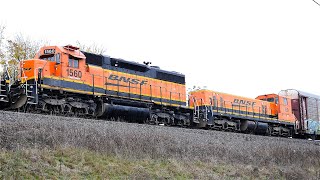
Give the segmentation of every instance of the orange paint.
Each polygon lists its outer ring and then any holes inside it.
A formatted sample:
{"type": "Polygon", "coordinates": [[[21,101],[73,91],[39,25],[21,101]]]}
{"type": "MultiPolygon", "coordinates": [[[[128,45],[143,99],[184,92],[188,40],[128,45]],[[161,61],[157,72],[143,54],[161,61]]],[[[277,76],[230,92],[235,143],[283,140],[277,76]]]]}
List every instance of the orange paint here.
{"type": "MultiPolygon", "coordinates": [[[[180,84],[147,77],[120,71],[108,69],[105,69],[99,66],[89,65],[86,62],[84,54],[75,47],[46,46],[41,48],[34,59],[21,61],[20,66],[20,70],[23,69],[23,73],[21,76],[30,79],[37,79],[39,68],[42,68],[42,77],[75,82],[104,89],[109,91],[113,91],[131,94],[132,95],[140,95],[152,97],[150,100],[157,98],[156,102],[159,103],[164,100],[171,103],[177,101],[186,103],[186,88],[184,84],[180,84]]],[[[22,82],[27,79],[22,78],[22,82]]]]}
{"type": "Polygon", "coordinates": [[[264,115],[275,120],[290,122],[295,122],[291,109],[291,100],[287,99],[288,104],[284,105],[283,97],[279,97],[275,94],[266,95],[260,96],[256,99],[254,99],[223,93],[210,90],[197,90],[190,92],[189,103],[190,107],[203,106],[214,107],[217,109],[224,109],[222,110],[228,109],[229,111],[228,113],[235,111],[242,111],[245,115],[256,114],[264,115]],[[275,100],[272,102],[264,101],[264,99],[274,97],[279,98],[279,104],[275,104],[275,100]]]}

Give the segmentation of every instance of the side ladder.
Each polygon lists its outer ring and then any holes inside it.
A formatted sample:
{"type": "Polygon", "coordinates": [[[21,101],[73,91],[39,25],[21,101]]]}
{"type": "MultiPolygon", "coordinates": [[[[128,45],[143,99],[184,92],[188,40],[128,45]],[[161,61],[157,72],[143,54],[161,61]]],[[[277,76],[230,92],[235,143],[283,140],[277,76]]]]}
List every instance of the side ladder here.
{"type": "MultiPolygon", "coordinates": [[[[38,87],[37,76],[34,76],[34,81],[30,83],[30,81],[28,84],[27,76],[26,78],[23,68],[22,71],[22,75],[24,75],[20,78],[24,79],[23,87],[24,87],[25,94],[27,97],[27,104],[38,104],[38,87]]],[[[36,74],[37,70],[36,68],[34,71],[34,74],[36,74]]]]}
{"type": "Polygon", "coordinates": [[[9,85],[8,80],[7,80],[1,76],[0,79],[0,101],[3,102],[9,102],[9,96],[8,98],[9,89],[9,85]]]}
{"type": "Polygon", "coordinates": [[[38,104],[38,80],[36,74],[37,76],[37,70],[39,69],[35,69],[34,72],[34,82],[31,83],[31,84],[26,81],[25,88],[26,88],[25,90],[27,97],[27,104],[38,104]]]}
{"type": "Polygon", "coordinates": [[[34,84],[29,84],[27,82],[25,87],[26,89],[27,103],[30,104],[38,104],[38,91],[37,82],[36,80],[34,84]]]}

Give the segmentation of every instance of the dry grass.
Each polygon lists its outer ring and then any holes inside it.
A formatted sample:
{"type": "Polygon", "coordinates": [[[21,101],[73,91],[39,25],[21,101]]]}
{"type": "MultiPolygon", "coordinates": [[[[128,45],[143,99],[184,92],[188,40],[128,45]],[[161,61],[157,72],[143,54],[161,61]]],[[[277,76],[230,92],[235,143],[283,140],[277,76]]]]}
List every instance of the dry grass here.
{"type": "MultiPolygon", "coordinates": [[[[167,162],[176,163],[171,170],[185,178],[219,178],[224,176],[249,178],[260,177],[268,177],[291,179],[305,179],[316,178],[320,171],[320,146],[312,142],[300,140],[221,132],[144,125],[72,118],[56,117],[0,111],[0,148],[9,156],[21,158],[16,153],[31,150],[46,153],[46,151],[62,151],[66,149],[72,149],[76,151],[88,151],[100,156],[112,157],[130,162],[135,161],[150,161],[147,166],[142,165],[135,167],[135,171],[118,172],[114,174],[125,173],[125,177],[129,177],[137,171],[139,175],[143,175],[147,179],[156,177],[162,167],[147,170],[151,163],[167,162]]],[[[79,156],[78,159],[69,163],[70,167],[83,161],[79,156]]],[[[96,166],[93,162],[89,167],[96,166]]],[[[180,177],[176,176],[168,174],[172,177],[180,177]]],[[[82,173],[81,167],[78,171],[82,173]]]]}
{"type": "Polygon", "coordinates": [[[179,161],[176,159],[128,159],[77,148],[65,148],[52,150],[45,149],[41,150],[37,149],[27,149],[16,151],[7,151],[5,150],[0,152],[0,178],[3,179],[90,179],[300,179],[316,179],[317,174],[309,169],[307,173],[302,170],[288,168],[270,167],[267,169],[263,167],[258,167],[249,165],[239,166],[232,164],[219,163],[196,161],[179,161]]]}

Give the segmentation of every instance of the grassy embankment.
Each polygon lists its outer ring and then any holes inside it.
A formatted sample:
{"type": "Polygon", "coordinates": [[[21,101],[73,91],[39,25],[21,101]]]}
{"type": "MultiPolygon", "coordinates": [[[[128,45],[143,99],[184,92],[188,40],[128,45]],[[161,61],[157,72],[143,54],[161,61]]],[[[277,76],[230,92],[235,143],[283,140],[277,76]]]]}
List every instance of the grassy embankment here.
{"type": "Polygon", "coordinates": [[[4,112],[0,112],[0,178],[16,177],[35,178],[71,178],[148,179],[216,179],[226,178],[261,179],[319,179],[320,165],[320,147],[317,143],[292,139],[258,136],[243,134],[153,126],[114,122],[97,121],[72,118],[56,117],[4,112]]]}

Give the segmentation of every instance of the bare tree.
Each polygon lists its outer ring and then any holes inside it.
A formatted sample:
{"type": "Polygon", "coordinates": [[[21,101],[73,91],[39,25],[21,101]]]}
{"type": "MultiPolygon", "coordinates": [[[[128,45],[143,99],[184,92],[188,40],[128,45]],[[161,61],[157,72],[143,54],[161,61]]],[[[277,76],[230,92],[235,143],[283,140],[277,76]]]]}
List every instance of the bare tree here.
{"type": "Polygon", "coordinates": [[[90,44],[92,45],[87,45],[83,44],[78,41],[76,43],[78,48],[79,46],[80,50],[91,53],[98,54],[102,54],[106,52],[106,48],[105,48],[100,45],[95,44],[97,43],[90,44]]]}
{"type": "Polygon", "coordinates": [[[5,26],[1,26],[0,24],[0,60],[2,61],[5,56],[4,52],[3,47],[4,34],[5,26]]]}
{"type": "Polygon", "coordinates": [[[8,65],[8,72],[14,76],[16,75],[15,71],[16,71],[18,67],[17,67],[19,63],[21,60],[30,59],[34,58],[37,52],[40,48],[40,46],[44,45],[46,41],[38,41],[32,40],[27,37],[26,37],[21,34],[16,34],[13,39],[10,39],[6,41],[6,47],[5,60],[8,65]]]}
{"type": "Polygon", "coordinates": [[[39,50],[41,43],[40,41],[35,41],[28,39],[30,38],[26,38],[21,34],[17,34],[12,40],[8,40],[7,50],[8,52],[8,58],[11,62],[13,60],[18,62],[24,59],[29,59],[34,58],[35,55],[38,50],[39,50]]]}
{"type": "Polygon", "coordinates": [[[5,26],[0,25],[0,75],[1,77],[4,71],[5,57],[4,42],[3,44],[4,40],[4,34],[5,26]]]}

